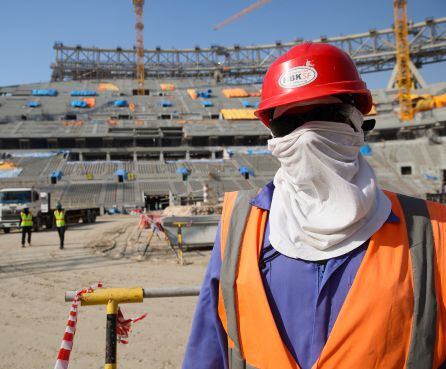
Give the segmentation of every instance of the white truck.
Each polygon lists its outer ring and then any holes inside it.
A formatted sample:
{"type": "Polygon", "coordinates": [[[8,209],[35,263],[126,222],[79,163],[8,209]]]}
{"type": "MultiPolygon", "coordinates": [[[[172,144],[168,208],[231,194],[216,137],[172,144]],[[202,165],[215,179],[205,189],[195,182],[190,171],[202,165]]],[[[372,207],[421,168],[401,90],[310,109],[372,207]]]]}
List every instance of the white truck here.
{"type": "MultiPolygon", "coordinates": [[[[0,228],[5,233],[9,233],[11,229],[20,228],[20,212],[27,206],[33,215],[34,231],[40,231],[44,226],[48,229],[52,228],[54,224],[54,210],[51,206],[51,197],[50,193],[44,192],[40,192],[33,188],[5,188],[0,190],[0,228]]],[[[81,220],[85,223],[94,223],[100,212],[99,206],[89,208],[73,208],[65,209],[66,221],[69,224],[77,223],[81,220]]]]}

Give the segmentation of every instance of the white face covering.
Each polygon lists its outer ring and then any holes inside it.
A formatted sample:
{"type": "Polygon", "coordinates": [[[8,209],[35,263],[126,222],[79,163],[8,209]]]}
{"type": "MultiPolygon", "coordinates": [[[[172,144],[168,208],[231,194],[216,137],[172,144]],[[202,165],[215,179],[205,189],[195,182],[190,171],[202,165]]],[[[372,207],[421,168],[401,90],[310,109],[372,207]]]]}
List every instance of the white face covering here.
{"type": "Polygon", "coordinates": [[[286,136],[268,140],[268,148],[281,163],[281,167],[277,172],[274,179],[275,190],[273,195],[269,218],[270,226],[269,240],[275,249],[286,256],[312,261],[324,260],[345,254],[360,246],[372,236],[386,221],[391,211],[391,203],[382,191],[378,188],[374,172],[359,152],[360,147],[364,144],[364,134],[361,128],[363,121],[362,114],[354,107],[349,110],[350,118],[356,130],[344,123],[315,121],[305,124],[286,136]]]}

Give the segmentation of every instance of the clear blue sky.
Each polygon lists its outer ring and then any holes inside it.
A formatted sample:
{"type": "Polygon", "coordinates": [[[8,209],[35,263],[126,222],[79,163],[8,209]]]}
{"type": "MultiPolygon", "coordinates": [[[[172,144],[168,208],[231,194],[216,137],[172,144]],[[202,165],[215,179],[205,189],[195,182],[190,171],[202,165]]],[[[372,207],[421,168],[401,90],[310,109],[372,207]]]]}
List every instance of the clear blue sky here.
{"type": "MultiPolygon", "coordinates": [[[[156,46],[182,48],[198,45],[205,47],[213,44],[232,45],[236,43],[242,45],[269,43],[279,40],[289,41],[295,38],[314,39],[322,35],[331,36],[365,32],[373,28],[388,28],[393,22],[393,0],[275,0],[259,9],[218,31],[211,30],[214,25],[254,2],[256,0],[146,0],[144,17],[145,25],[145,44],[148,49],[156,46]]],[[[0,86],[50,80],[50,64],[55,56],[52,47],[55,41],[60,41],[68,45],[81,45],[103,47],[132,47],[134,43],[134,18],[132,0],[1,0],[0,16],[2,42],[0,56],[0,86]]],[[[436,18],[446,16],[446,0],[409,0],[409,18],[416,22],[431,16],[436,18]]],[[[422,74],[428,82],[446,81],[446,63],[423,67],[422,74]]],[[[385,87],[389,73],[364,75],[371,88],[385,87]]]]}

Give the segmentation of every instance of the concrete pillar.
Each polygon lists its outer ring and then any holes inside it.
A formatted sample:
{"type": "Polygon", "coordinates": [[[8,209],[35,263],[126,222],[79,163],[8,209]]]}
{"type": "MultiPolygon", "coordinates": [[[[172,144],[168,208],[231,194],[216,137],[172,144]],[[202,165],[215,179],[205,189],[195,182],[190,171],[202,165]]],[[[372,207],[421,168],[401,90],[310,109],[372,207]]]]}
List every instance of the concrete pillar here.
{"type": "Polygon", "coordinates": [[[204,184],[203,187],[203,200],[204,204],[207,204],[209,202],[208,199],[208,192],[209,188],[208,184],[204,184]]]}
{"type": "Polygon", "coordinates": [[[133,160],[135,164],[137,161],[137,152],[135,152],[137,151],[133,152],[133,160]]]}
{"type": "Polygon", "coordinates": [[[83,161],[84,160],[83,153],[81,152],[79,152],[79,161],[83,161]]]}
{"type": "Polygon", "coordinates": [[[164,162],[164,153],[162,152],[160,152],[159,160],[162,162],[164,162]]]}
{"type": "Polygon", "coordinates": [[[190,151],[188,151],[190,150],[186,151],[185,158],[186,160],[190,160],[190,151]]]}
{"type": "Polygon", "coordinates": [[[215,151],[212,151],[211,154],[211,159],[214,160],[216,159],[216,155],[215,151]]]}
{"type": "Polygon", "coordinates": [[[106,161],[110,161],[111,159],[111,157],[110,152],[106,152],[106,161]]]}

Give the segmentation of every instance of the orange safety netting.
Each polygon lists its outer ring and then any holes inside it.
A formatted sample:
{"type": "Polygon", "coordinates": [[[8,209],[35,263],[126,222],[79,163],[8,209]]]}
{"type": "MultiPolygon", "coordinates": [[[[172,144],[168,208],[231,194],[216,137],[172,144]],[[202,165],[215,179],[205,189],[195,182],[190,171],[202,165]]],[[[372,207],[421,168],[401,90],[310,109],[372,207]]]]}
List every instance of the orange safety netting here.
{"type": "Polygon", "coordinates": [[[15,164],[11,162],[7,161],[0,163],[0,170],[3,171],[14,169],[16,169],[17,168],[15,164]]]}
{"type": "Polygon", "coordinates": [[[119,89],[115,84],[111,83],[99,83],[98,90],[98,91],[102,92],[103,91],[110,91],[119,92],[119,89]]]}
{"type": "Polygon", "coordinates": [[[187,92],[192,99],[197,99],[198,97],[198,95],[195,89],[187,89],[187,92]]]}
{"type": "Polygon", "coordinates": [[[175,89],[175,85],[173,84],[162,84],[164,83],[160,84],[160,87],[162,91],[174,91],[175,89]]]}
{"type": "Polygon", "coordinates": [[[78,127],[83,126],[84,122],[83,120],[76,120],[72,121],[64,121],[64,126],[74,126],[78,127]]]}
{"type": "Polygon", "coordinates": [[[222,109],[220,112],[223,118],[223,119],[230,120],[254,120],[258,118],[254,115],[255,109],[222,109]]]}
{"type": "Polygon", "coordinates": [[[92,108],[95,107],[96,99],[93,97],[86,97],[88,98],[83,98],[82,100],[87,103],[88,107],[92,108]]]}
{"type": "Polygon", "coordinates": [[[222,91],[223,95],[227,97],[228,98],[234,98],[245,97],[249,97],[249,93],[244,89],[240,88],[234,88],[230,89],[223,89],[222,91]]]}
{"type": "Polygon", "coordinates": [[[260,97],[261,95],[261,90],[259,90],[255,92],[249,92],[249,96],[252,97],[260,97]]]}

